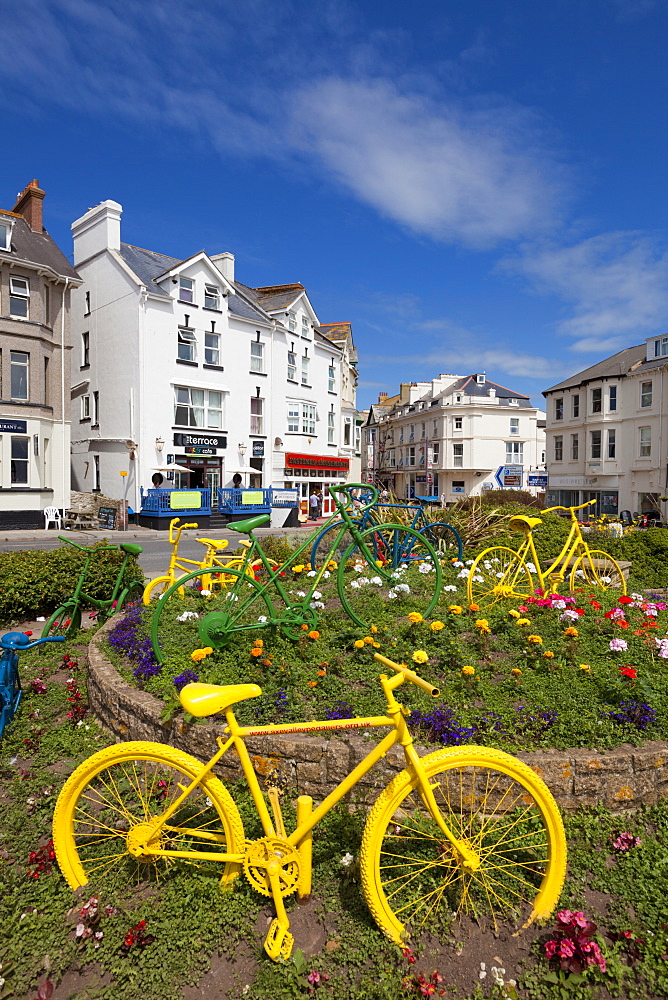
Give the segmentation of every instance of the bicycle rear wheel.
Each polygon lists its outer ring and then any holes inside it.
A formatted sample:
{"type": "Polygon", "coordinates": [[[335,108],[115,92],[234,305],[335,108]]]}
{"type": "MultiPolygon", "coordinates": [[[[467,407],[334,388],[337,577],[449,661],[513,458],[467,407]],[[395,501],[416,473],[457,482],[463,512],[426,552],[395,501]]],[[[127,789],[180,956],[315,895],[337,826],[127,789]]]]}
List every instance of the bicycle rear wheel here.
{"type": "Polygon", "coordinates": [[[236,805],[221,782],[210,774],[205,776],[162,828],[156,821],[202,769],[202,764],[188,754],[167,745],[141,742],[112,745],[91,756],[72,773],[61,790],[54,812],[53,831],[54,848],[63,875],[73,889],[86,884],[90,879],[111,881],[122,886],[166,873],[171,867],[186,864],[215,871],[227,883],[239,873],[241,867],[233,862],[210,859],[161,857],[160,850],[224,853],[243,853],[245,832],[236,805]],[[141,844],[149,844],[148,852],[142,853],[141,844]]]}
{"type": "Polygon", "coordinates": [[[477,747],[458,747],[434,752],[421,760],[443,818],[454,837],[475,852],[479,861],[478,869],[464,869],[458,854],[432,817],[420,795],[416,776],[407,769],[397,776],[380,795],[369,814],[362,839],[360,861],[363,890],[374,919],[389,938],[401,945],[424,926],[434,935],[448,928],[453,912],[466,913],[477,919],[488,915],[496,925],[500,918],[525,927],[535,920],[548,917],[557,904],[566,872],[566,839],[558,807],[545,783],[524,763],[501,751],[477,747]]]}
{"type": "Polygon", "coordinates": [[[463,543],[458,531],[449,524],[439,522],[430,524],[420,529],[420,533],[425,535],[441,557],[455,561],[461,561],[463,554],[463,543]]]}
{"type": "Polygon", "coordinates": [[[147,583],[143,591],[142,600],[144,605],[148,606],[153,598],[159,598],[168,591],[175,579],[171,576],[166,575],[159,576],[147,583]]]}
{"type": "Polygon", "coordinates": [[[348,527],[341,532],[346,522],[336,521],[326,527],[318,534],[313,543],[310,555],[310,562],[313,569],[319,570],[324,562],[333,562],[332,570],[336,569],[347,552],[352,549],[352,556],[353,560],[357,549],[355,540],[348,527]],[[340,538],[336,537],[340,534],[340,538]]]}
{"type": "Polygon", "coordinates": [[[467,581],[467,594],[469,603],[478,604],[481,609],[488,609],[500,600],[523,600],[533,595],[535,586],[532,576],[523,559],[513,549],[497,546],[483,551],[472,564],[467,581]]]}
{"type": "Polygon", "coordinates": [[[78,605],[71,605],[65,604],[58,607],[47,621],[42,632],[41,637],[64,635],[67,638],[72,638],[79,630],[81,626],[81,612],[78,605]]]}
{"type": "Polygon", "coordinates": [[[569,581],[571,592],[583,587],[595,587],[606,590],[610,589],[619,590],[622,595],[627,593],[626,581],[619,563],[612,557],[603,551],[599,550],[590,550],[579,557],[573,566],[569,581]]]}

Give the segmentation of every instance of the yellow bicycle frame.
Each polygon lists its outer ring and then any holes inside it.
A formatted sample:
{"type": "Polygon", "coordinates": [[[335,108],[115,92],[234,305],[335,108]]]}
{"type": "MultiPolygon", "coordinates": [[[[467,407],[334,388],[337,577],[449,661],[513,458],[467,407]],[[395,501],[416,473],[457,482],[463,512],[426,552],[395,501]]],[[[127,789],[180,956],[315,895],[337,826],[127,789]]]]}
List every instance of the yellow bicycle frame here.
{"type": "Polygon", "coordinates": [[[571,523],[569,534],[560,552],[554,560],[546,569],[542,570],[533,539],[533,528],[536,522],[540,523],[540,519],[527,518],[523,516],[511,519],[510,525],[512,529],[524,532],[525,538],[517,553],[524,561],[533,563],[541,590],[552,589],[557,590],[559,585],[564,581],[575,555],[586,554],[590,551],[587,541],[583,538],[579,523],[575,515],[576,511],[596,503],[596,500],[590,500],[578,506],[572,507],[555,506],[545,509],[542,514],[559,510],[569,511],[571,523]],[[549,588],[545,587],[549,581],[549,588]]]}

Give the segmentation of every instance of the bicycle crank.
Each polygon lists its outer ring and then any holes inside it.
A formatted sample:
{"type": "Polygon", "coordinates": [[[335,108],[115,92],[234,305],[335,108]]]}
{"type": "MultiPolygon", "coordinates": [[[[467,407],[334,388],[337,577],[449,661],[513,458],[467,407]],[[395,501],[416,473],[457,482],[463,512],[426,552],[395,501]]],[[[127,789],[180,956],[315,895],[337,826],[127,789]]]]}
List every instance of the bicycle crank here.
{"type": "Polygon", "coordinates": [[[266,837],[247,843],[244,861],[244,872],[251,886],[265,896],[273,896],[272,882],[277,885],[280,896],[290,895],[296,890],[299,880],[300,864],[298,851],[287,842],[277,837],[266,837]]]}
{"type": "Polygon", "coordinates": [[[213,611],[206,614],[200,621],[198,625],[198,634],[203,643],[216,649],[220,649],[224,647],[230,639],[232,634],[231,629],[231,615],[225,612],[217,611],[213,611]]]}
{"type": "Polygon", "coordinates": [[[299,638],[305,631],[309,631],[315,629],[318,623],[318,617],[317,610],[312,608],[307,604],[295,604],[286,608],[278,623],[284,635],[291,639],[299,638]]]}

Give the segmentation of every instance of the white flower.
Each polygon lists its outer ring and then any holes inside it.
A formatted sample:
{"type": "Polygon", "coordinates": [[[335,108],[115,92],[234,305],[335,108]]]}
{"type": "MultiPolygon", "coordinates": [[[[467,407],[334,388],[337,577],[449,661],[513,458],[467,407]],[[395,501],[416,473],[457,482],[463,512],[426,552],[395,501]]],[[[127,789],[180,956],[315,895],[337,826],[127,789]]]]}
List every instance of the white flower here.
{"type": "Polygon", "coordinates": [[[323,574],[323,579],[328,579],[330,576],[331,575],[329,571],[325,571],[323,574]]]}
{"type": "Polygon", "coordinates": [[[427,574],[433,571],[433,567],[431,563],[422,562],[418,567],[418,571],[422,574],[427,574]]]}
{"type": "MultiPolygon", "coordinates": [[[[641,594],[633,593],[629,596],[635,601],[642,601],[643,599],[643,595],[641,594]]],[[[44,620],[42,619],[36,619],[39,620],[44,620]]]]}
{"type": "Polygon", "coordinates": [[[389,600],[393,600],[397,598],[398,596],[395,590],[391,589],[388,593],[388,598],[389,600]]]}
{"type": "Polygon", "coordinates": [[[352,854],[346,853],[341,860],[340,863],[343,867],[348,867],[353,862],[354,858],[352,854]]]}
{"type": "Polygon", "coordinates": [[[503,578],[504,574],[503,572],[497,572],[495,575],[497,579],[499,579],[503,578]]]}
{"type": "Polygon", "coordinates": [[[578,577],[583,578],[584,576],[584,572],[581,570],[577,570],[575,575],[578,577]]]}
{"type": "Polygon", "coordinates": [[[76,927],[75,934],[77,937],[81,937],[84,933],[85,929],[85,925],[83,923],[79,923],[76,927]]]}
{"type": "Polygon", "coordinates": [[[451,592],[457,591],[457,587],[458,586],[450,584],[452,585],[447,585],[442,588],[444,590],[442,591],[451,592]]]}
{"type": "Polygon", "coordinates": [[[551,607],[560,610],[566,609],[566,604],[564,600],[556,598],[552,602],[551,607]]]}
{"type": "Polygon", "coordinates": [[[369,578],[365,577],[360,577],[358,581],[359,586],[361,586],[368,585],[370,581],[369,582],[369,578]]]}
{"type": "Polygon", "coordinates": [[[319,601],[312,601],[309,606],[313,609],[321,609],[325,606],[323,602],[319,601]]]}
{"type": "Polygon", "coordinates": [[[184,611],[181,615],[177,617],[177,621],[184,622],[192,618],[198,619],[200,617],[197,613],[190,611],[184,611]]]}
{"type": "Polygon", "coordinates": [[[484,583],[484,577],[478,574],[477,574],[473,577],[473,581],[476,582],[484,583]]]}
{"type": "Polygon", "coordinates": [[[307,572],[306,576],[309,577],[314,577],[316,576],[316,572],[315,570],[311,570],[307,572]]]}
{"type": "Polygon", "coordinates": [[[322,596],[321,592],[315,590],[312,595],[313,600],[319,600],[322,596]]]}
{"type": "Polygon", "coordinates": [[[199,592],[201,596],[206,597],[211,596],[211,591],[207,589],[203,589],[199,592]]]}
{"type": "Polygon", "coordinates": [[[397,584],[394,589],[398,592],[401,592],[406,594],[410,594],[410,587],[406,584],[397,584]]]}
{"type": "Polygon", "coordinates": [[[464,563],[460,561],[456,561],[452,564],[457,568],[460,568],[464,566],[464,563]]]}
{"type": "Polygon", "coordinates": [[[225,600],[228,601],[234,602],[238,602],[239,599],[238,596],[232,593],[227,593],[225,596],[225,600]]]}
{"type": "Polygon", "coordinates": [[[303,591],[296,591],[296,596],[301,597],[305,597],[306,595],[307,594],[303,591]]]}
{"type": "MultiPolygon", "coordinates": [[[[461,569],[459,573],[457,574],[457,578],[463,579],[468,578],[469,574],[470,574],[470,570],[466,569],[461,569]]],[[[500,576],[503,574],[497,574],[500,576]]]]}
{"type": "Polygon", "coordinates": [[[258,621],[259,622],[266,623],[268,620],[267,616],[261,616],[257,619],[258,621]]]}
{"type": "Polygon", "coordinates": [[[465,563],[466,565],[470,566],[472,565],[474,560],[468,559],[470,560],[466,560],[465,563]]]}
{"type": "Polygon", "coordinates": [[[603,576],[600,581],[606,584],[610,584],[611,582],[611,577],[607,576],[603,576]]]}
{"type": "Polygon", "coordinates": [[[491,563],[489,560],[485,560],[483,564],[485,569],[491,569],[491,563]]]}
{"type": "Polygon", "coordinates": [[[359,581],[354,579],[350,581],[350,587],[354,589],[359,589],[360,585],[359,581]]]}
{"type": "Polygon", "coordinates": [[[362,572],[365,568],[365,564],[363,563],[358,563],[360,562],[353,564],[353,568],[355,572],[362,572]]]}
{"type": "Polygon", "coordinates": [[[527,569],[532,573],[536,573],[537,571],[535,565],[531,562],[527,562],[526,565],[527,569]]]}
{"type": "Polygon", "coordinates": [[[381,578],[378,576],[376,576],[369,579],[369,583],[376,586],[382,586],[383,582],[381,578]]]}

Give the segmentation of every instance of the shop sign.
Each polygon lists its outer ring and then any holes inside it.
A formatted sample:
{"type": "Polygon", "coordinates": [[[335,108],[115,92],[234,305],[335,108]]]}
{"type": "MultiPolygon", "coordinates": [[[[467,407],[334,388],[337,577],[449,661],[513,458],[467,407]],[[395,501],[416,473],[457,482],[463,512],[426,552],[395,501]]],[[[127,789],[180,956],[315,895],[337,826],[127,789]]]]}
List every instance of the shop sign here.
{"type": "Polygon", "coordinates": [[[9,420],[0,420],[0,433],[20,433],[24,434],[27,433],[27,421],[23,421],[19,420],[15,421],[9,420]]]}
{"type": "Polygon", "coordinates": [[[548,478],[547,474],[534,474],[528,473],[528,486],[544,489],[548,486],[548,478]]]}
{"type": "Polygon", "coordinates": [[[203,445],[190,445],[184,447],[185,454],[190,455],[202,455],[215,456],[217,452],[216,448],[201,446],[203,445]]]}
{"type": "Polygon", "coordinates": [[[426,475],[416,475],[416,482],[421,483],[426,483],[426,475]]]}
{"type": "Polygon", "coordinates": [[[347,471],[349,467],[349,459],[330,456],[323,456],[292,453],[286,453],[285,460],[286,467],[296,468],[319,469],[335,471],[347,471]]]}
{"type": "Polygon", "coordinates": [[[252,455],[255,457],[260,457],[264,456],[264,441],[253,441],[252,446],[252,455]]]}
{"type": "Polygon", "coordinates": [[[186,447],[191,446],[200,446],[226,449],[227,440],[225,436],[209,434],[174,433],[174,446],[186,447]]]}

